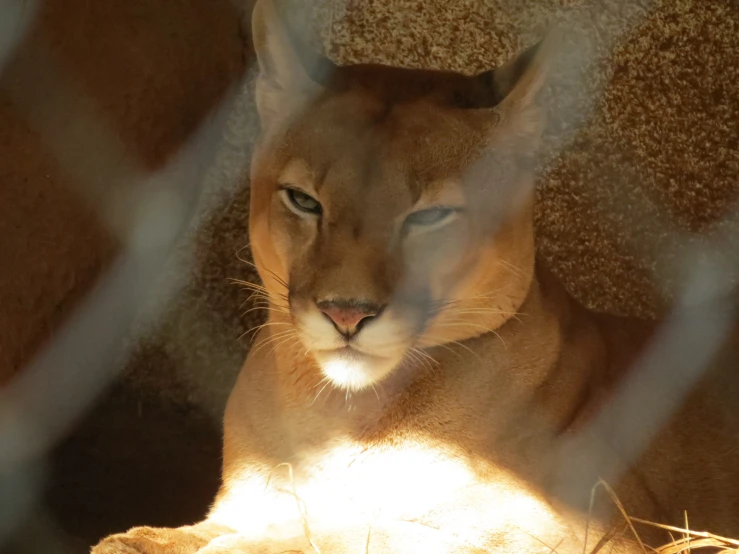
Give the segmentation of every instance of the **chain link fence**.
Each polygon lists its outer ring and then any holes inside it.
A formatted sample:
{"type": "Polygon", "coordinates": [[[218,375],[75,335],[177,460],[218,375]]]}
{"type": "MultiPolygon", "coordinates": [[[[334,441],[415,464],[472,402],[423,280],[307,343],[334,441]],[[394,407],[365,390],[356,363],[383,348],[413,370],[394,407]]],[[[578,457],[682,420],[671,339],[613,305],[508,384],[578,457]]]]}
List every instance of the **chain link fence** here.
{"type": "MultiPolygon", "coordinates": [[[[146,435],[146,410],[154,404],[195,407],[216,443],[226,394],[250,344],[238,338],[260,321],[241,291],[227,289],[229,276],[254,281],[256,276],[239,254],[248,245],[248,163],[257,128],[252,91],[255,70],[242,20],[248,19],[249,5],[179,1],[158,10],[145,2],[111,3],[109,11],[81,1],[70,3],[12,0],[0,3],[0,61],[2,101],[18,125],[0,133],[22,129],[63,178],[61,187],[91,222],[69,249],[100,249],[99,261],[86,269],[95,278],[68,286],[80,293],[62,316],[32,319],[50,329],[21,355],[12,354],[12,335],[4,335],[0,392],[0,544],[24,552],[86,551],[57,520],[66,518],[43,507],[46,491],[60,475],[53,467],[57,449],[72,437],[123,382],[139,400],[139,421],[129,425],[146,435]],[[181,71],[169,72],[149,94],[145,79],[202,48],[209,51],[181,71]],[[158,120],[121,124],[140,103],[147,107],[172,104],[158,120]],[[138,89],[135,62],[145,61],[156,43],[154,66],[144,69],[138,89]],[[37,523],[31,536],[18,534],[33,513],[37,523]],[[90,41],[66,45],[63,32],[76,33],[90,41]],[[222,40],[226,31],[231,38],[228,47],[200,46],[222,40]],[[209,62],[217,69],[218,89],[201,84],[215,76],[209,62]],[[100,244],[86,244],[85,233],[103,236],[100,244]],[[84,72],[96,70],[103,76],[91,85],[84,72]],[[120,58],[130,62],[117,67],[102,67],[120,58]]],[[[700,114],[700,106],[686,106],[687,113],[651,111],[650,99],[618,94],[629,51],[648,52],[660,28],[673,43],[663,61],[678,66],[684,49],[698,56],[717,44],[724,58],[721,91],[739,74],[739,8],[732,2],[622,2],[456,2],[334,2],[311,5],[317,46],[342,63],[368,61],[474,72],[502,62],[554,21],[572,30],[550,91],[551,120],[539,179],[539,249],[576,294],[595,308],[663,317],[659,335],[612,400],[568,448],[587,452],[590,460],[602,455],[585,439],[607,425],[629,456],[638,457],[660,426],[684,400],[735,325],[736,276],[739,269],[739,209],[733,203],[739,188],[739,97],[729,89],[714,98],[712,112],[700,114]],[[624,112],[638,119],[701,121],[695,132],[714,126],[721,143],[713,159],[697,159],[696,169],[734,184],[719,193],[720,214],[698,228],[681,223],[678,212],[693,200],[700,209],[706,193],[706,175],[687,176],[672,196],[688,196],[685,203],[663,202],[642,184],[664,169],[639,163],[644,152],[617,123],[624,112]],[[668,28],[694,16],[693,7],[726,38],[681,42],[668,28]],[[612,249],[610,263],[638,275],[621,288],[598,259],[612,249]],[[638,302],[621,302],[623,290],[640,290],[638,302]],[[615,237],[595,244],[607,226],[615,237]],[[608,224],[587,222],[583,213],[608,224]]],[[[0,215],[10,221],[0,242],[0,279],[6,280],[2,325],[13,326],[11,303],[35,286],[43,297],[46,276],[71,269],[48,263],[40,278],[23,275],[23,254],[13,254],[14,229],[48,215],[6,196],[0,215]]],[[[18,164],[10,148],[0,154],[0,186],[10,190],[18,164]]],[[[30,241],[23,247],[64,265],[78,258],[46,256],[57,245],[30,241]]],[[[120,464],[147,467],[128,458],[148,455],[119,449],[120,464]]],[[[562,482],[583,477],[582,468],[563,468],[562,482]]],[[[597,477],[616,480],[622,467],[607,467],[597,477]]],[[[111,513],[120,499],[112,497],[99,514],[111,513]]],[[[653,83],[640,88],[670,98],[653,83]]],[[[664,148],[693,148],[676,140],[664,148]]],[[[79,514],[94,514],[98,509],[90,505],[79,514]]],[[[83,492],[63,489],[59,494],[73,496],[83,492]]],[[[106,419],[96,422],[105,434],[106,419]]]]}

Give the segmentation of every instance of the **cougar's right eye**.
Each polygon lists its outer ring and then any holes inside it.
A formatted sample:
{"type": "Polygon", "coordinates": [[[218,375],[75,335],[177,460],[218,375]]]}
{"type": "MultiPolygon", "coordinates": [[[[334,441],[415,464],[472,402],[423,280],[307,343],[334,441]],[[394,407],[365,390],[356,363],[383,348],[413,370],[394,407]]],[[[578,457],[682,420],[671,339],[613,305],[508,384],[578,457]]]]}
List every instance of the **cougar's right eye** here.
{"type": "Polygon", "coordinates": [[[322,208],[320,203],[310,195],[302,191],[292,187],[287,186],[283,186],[280,191],[281,198],[286,206],[294,213],[302,217],[311,216],[320,216],[322,213],[322,208]]]}

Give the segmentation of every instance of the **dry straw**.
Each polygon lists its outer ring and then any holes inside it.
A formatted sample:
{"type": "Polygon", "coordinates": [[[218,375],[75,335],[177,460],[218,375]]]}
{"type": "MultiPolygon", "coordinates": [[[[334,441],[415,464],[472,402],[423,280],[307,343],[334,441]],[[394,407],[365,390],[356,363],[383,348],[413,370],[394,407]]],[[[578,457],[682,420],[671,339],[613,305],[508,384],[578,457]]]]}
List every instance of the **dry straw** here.
{"type": "MultiPolygon", "coordinates": [[[[685,528],[656,523],[629,515],[613,489],[601,478],[591,491],[590,513],[591,513],[597,491],[602,488],[614,503],[623,517],[626,525],[620,531],[629,529],[644,554],[650,553],[661,554],[677,554],[690,553],[694,550],[701,550],[717,554],[734,554],[739,553],[739,540],[724,537],[708,532],[690,530],[688,522],[688,517],[685,513],[685,528]],[[667,533],[673,538],[670,542],[657,548],[653,548],[644,544],[640,537],[636,527],[638,525],[661,529],[667,533]],[[677,539],[672,533],[680,535],[677,539]]],[[[601,551],[610,541],[616,533],[610,533],[598,542],[590,554],[595,554],[601,551]]],[[[585,554],[590,520],[586,527],[585,545],[583,550],[585,554]]]]}

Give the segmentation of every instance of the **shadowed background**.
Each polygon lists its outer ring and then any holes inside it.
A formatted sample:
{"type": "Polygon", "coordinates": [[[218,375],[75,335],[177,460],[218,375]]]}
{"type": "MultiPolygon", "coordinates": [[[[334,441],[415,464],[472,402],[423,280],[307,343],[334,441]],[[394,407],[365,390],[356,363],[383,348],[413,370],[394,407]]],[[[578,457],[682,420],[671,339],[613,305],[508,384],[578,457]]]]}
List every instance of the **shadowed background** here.
{"type": "MultiPolygon", "coordinates": [[[[9,386],[57,334],[125,248],[138,220],[117,221],[128,186],[145,195],[148,177],[166,169],[216,109],[232,98],[214,152],[196,183],[193,206],[156,279],[142,283],[141,308],[126,337],[126,356],[114,362],[117,377],[97,394],[91,407],[32,474],[36,485],[10,495],[1,493],[19,484],[12,466],[0,469],[0,547],[10,552],[84,552],[102,535],[138,524],[177,525],[201,518],[219,483],[220,421],[226,396],[250,345],[248,331],[262,316],[248,304],[248,293],[229,283],[228,277],[256,280],[247,259],[248,163],[257,125],[251,94],[253,57],[245,24],[252,4],[220,0],[124,1],[49,0],[11,3],[23,17],[4,16],[19,37],[0,60],[0,386],[9,386]]],[[[339,63],[370,61],[413,67],[453,69],[470,73],[494,67],[531,42],[553,21],[566,24],[568,49],[550,91],[551,115],[538,189],[537,227],[539,252],[576,296],[596,310],[651,317],[666,312],[680,287],[680,257],[712,237],[729,246],[739,224],[733,210],[739,190],[739,4],[730,0],[684,0],[600,2],[580,0],[506,1],[369,0],[356,2],[322,2],[313,9],[320,46],[339,63]]],[[[171,203],[154,203],[153,220],[166,219],[171,203]]],[[[60,388],[52,392],[75,401],[78,390],[60,388]]]]}

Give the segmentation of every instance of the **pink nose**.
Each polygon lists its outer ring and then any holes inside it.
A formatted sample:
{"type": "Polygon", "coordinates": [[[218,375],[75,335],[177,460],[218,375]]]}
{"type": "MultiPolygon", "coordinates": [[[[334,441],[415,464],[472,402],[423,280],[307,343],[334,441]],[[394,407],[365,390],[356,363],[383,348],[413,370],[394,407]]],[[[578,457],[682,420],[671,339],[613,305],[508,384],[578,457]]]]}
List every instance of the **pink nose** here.
{"type": "Polygon", "coordinates": [[[321,311],[333,324],[337,330],[347,338],[355,334],[361,329],[362,325],[375,316],[380,312],[380,308],[376,305],[368,302],[345,300],[337,300],[335,301],[329,301],[319,302],[318,306],[321,311]]]}

